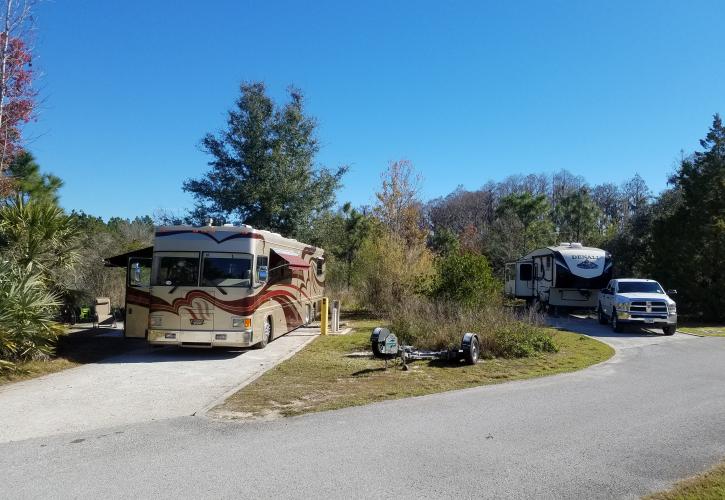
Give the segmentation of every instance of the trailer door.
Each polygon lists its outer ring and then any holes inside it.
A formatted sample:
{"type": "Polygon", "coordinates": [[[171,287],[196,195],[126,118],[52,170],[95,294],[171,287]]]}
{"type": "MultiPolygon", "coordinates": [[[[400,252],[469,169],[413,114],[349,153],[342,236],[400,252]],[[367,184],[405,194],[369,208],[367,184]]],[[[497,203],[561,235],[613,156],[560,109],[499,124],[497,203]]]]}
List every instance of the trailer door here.
{"type": "Polygon", "coordinates": [[[531,297],[534,295],[533,266],[532,262],[525,262],[523,263],[517,263],[516,276],[516,297],[531,297]]]}
{"type": "Polygon", "coordinates": [[[125,304],[124,331],[125,337],[134,337],[145,338],[147,329],[150,301],[150,279],[151,263],[152,259],[148,258],[130,258],[127,270],[127,280],[125,304]]]}

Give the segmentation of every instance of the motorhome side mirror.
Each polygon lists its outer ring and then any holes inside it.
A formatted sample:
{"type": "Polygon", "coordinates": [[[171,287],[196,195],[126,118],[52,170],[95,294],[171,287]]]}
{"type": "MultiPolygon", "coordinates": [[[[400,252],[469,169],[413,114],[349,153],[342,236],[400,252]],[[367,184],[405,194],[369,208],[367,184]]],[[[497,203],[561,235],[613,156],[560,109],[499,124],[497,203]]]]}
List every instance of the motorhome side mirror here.
{"type": "Polygon", "coordinates": [[[677,293],[678,293],[676,289],[672,289],[667,291],[667,295],[677,295],[677,293]]]}
{"type": "Polygon", "coordinates": [[[268,267],[266,266],[260,266],[259,265],[257,274],[258,280],[258,281],[265,282],[267,281],[268,277],[268,267]]]}

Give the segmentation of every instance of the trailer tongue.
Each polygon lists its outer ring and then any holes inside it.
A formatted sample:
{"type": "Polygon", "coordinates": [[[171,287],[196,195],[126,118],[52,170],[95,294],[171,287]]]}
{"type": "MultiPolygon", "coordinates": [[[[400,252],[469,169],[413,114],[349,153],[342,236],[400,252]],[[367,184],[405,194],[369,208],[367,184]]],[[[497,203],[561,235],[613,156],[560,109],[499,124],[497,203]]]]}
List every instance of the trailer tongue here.
{"type": "Polygon", "coordinates": [[[404,370],[407,369],[407,362],[417,360],[434,360],[457,361],[463,360],[466,364],[473,365],[477,363],[480,355],[480,342],[478,336],[473,333],[465,333],[461,339],[461,349],[447,349],[435,351],[429,350],[421,350],[409,345],[400,345],[397,336],[384,327],[378,327],[373,330],[371,336],[371,348],[375,357],[386,361],[390,359],[400,357],[404,370]]]}

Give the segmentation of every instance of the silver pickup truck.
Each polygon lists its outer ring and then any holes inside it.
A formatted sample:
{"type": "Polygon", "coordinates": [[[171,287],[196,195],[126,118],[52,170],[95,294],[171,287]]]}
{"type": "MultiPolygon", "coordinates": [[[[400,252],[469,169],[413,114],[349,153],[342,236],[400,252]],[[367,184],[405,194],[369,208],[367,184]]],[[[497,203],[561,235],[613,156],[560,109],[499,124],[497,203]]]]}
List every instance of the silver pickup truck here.
{"type": "Polygon", "coordinates": [[[645,279],[614,279],[609,282],[608,286],[600,291],[598,302],[598,318],[600,324],[611,323],[614,332],[621,332],[626,324],[632,324],[663,329],[664,335],[673,335],[677,327],[677,316],[676,303],[668,296],[676,294],[674,290],[666,292],[657,281],[645,279]]]}

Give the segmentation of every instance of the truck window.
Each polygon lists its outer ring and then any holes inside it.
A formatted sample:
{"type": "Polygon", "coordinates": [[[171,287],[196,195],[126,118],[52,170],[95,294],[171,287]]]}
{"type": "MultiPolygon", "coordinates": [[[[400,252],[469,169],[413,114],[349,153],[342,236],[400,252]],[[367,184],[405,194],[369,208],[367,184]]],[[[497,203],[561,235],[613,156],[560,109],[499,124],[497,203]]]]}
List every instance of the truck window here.
{"type": "Polygon", "coordinates": [[[531,281],[532,279],[532,264],[521,264],[519,267],[519,279],[522,281],[531,281]]]}
{"type": "Polygon", "coordinates": [[[251,286],[251,268],[252,260],[250,255],[236,253],[204,253],[202,268],[202,286],[229,287],[251,286]]]}
{"type": "Polygon", "coordinates": [[[623,282],[619,282],[618,287],[619,293],[649,293],[664,294],[664,292],[659,284],[655,282],[629,282],[625,281],[623,282]]]}

